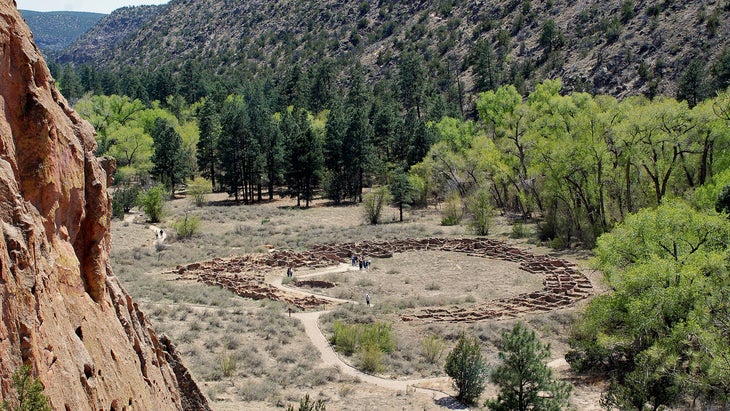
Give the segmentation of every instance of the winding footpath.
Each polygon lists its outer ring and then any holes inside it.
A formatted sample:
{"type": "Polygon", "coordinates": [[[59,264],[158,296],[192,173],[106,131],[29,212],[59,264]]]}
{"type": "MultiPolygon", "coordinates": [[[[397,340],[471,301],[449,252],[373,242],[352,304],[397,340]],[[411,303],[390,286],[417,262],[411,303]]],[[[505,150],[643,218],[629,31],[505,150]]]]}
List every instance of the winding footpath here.
{"type": "MultiPolygon", "coordinates": [[[[385,379],[361,372],[343,361],[328,342],[318,325],[318,319],[323,314],[329,312],[328,308],[339,304],[358,304],[357,302],[325,296],[282,285],[281,270],[286,267],[315,269],[312,273],[297,277],[301,279],[358,269],[342,261],[349,261],[351,255],[366,255],[385,259],[396,253],[431,250],[463,253],[470,256],[496,259],[518,263],[521,270],[542,276],[543,288],[537,291],[515,295],[465,307],[427,307],[407,310],[400,316],[403,321],[425,323],[431,322],[470,323],[493,319],[515,318],[530,313],[542,313],[568,307],[593,294],[592,284],[575,265],[563,259],[544,255],[536,255],[498,240],[481,238],[448,239],[444,238],[426,238],[401,240],[317,245],[305,251],[273,250],[266,254],[248,255],[178,266],[170,274],[176,274],[178,279],[196,280],[207,284],[220,286],[246,298],[282,301],[304,311],[292,315],[301,321],[309,338],[318,350],[325,365],[336,367],[346,374],[357,378],[361,381],[392,390],[430,395],[438,405],[451,409],[466,409],[446,392],[425,387],[427,385],[442,386],[450,380],[446,377],[405,380],[385,379]]],[[[551,366],[565,365],[563,360],[554,362],[551,366]]]]}
{"type": "MultiPolygon", "coordinates": [[[[318,325],[320,316],[332,310],[320,310],[318,311],[307,311],[291,314],[296,318],[301,321],[310,340],[320,353],[323,364],[327,366],[336,367],[344,374],[354,377],[363,382],[392,390],[406,392],[414,392],[430,396],[440,403],[446,402],[452,405],[450,409],[465,408],[448,394],[439,390],[422,387],[428,384],[441,384],[449,381],[448,377],[440,377],[406,380],[396,380],[383,378],[362,372],[343,361],[328,342],[318,325]]],[[[271,285],[289,293],[307,295],[327,300],[332,303],[339,304],[360,304],[355,301],[334,298],[304,291],[282,285],[283,278],[279,276],[272,276],[269,280],[271,285]]],[[[355,269],[348,264],[342,263],[340,265],[297,277],[301,279],[321,276],[326,274],[346,272],[355,269]]]]}

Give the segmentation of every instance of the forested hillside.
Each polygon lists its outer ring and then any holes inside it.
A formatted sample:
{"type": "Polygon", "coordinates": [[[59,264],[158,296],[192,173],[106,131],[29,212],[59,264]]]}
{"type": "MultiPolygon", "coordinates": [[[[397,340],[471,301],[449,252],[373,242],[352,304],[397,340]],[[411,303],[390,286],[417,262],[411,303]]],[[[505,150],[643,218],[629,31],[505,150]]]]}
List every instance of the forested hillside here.
{"type": "Polygon", "coordinates": [[[97,23],[82,35],[76,38],[72,44],[67,44],[62,55],[56,60],[61,63],[73,62],[78,65],[95,62],[101,59],[113,49],[119,46],[124,40],[133,35],[149,21],[155,18],[162,9],[162,6],[144,6],[124,7],[116,10],[100,19],[97,23]]]}
{"type": "Polygon", "coordinates": [[[76,12],[61,11],[55,12],[41,12],[25,10],[20,11],[34,35],[34,39],[39,48],[47,55],[52,58],[68,47],[82,34],[97,23],[105,15],[98,13],[76,12]]]}
{"type": "MultiPolygon", "coordinates": [[[[140,28],[121,41],[90,43],[90,38],[79,42],[60,59],[118,71],[129,67],[139,70],[164,68],[175,74],[185,70],[185,65],[203,73],[223,76],[233,83],[250,77],[280,77],[295,64],[305,69],[326,58],[333,61],[338,80],[357,62],[365,65],[367,78],[389,78],[406,55],[415,54],[427,73],[429,91],[453,95],[467,111],[477,91],[492,90],[502,84],[514,84],[523,95],[545,78],[562,78],[566,91],[584,91],[621,97],[637,94],[675,96],[679,90],[678,83],[686,73],[709,84],[693,91],[709,97],[715,88],[714,80],[727,85],[727,74],[711,72],[721,55],[727,61],[727,33],[730,29],[730,7],[726,1],[640,1],[636,0],[575,2],[564,0],[540,2],[528,0],[508,0],[473,2],[457,0],[421,1],[338,2],[329,0],[277,1],[172,0],[140,28]],[[84,55],[87,48],[94,50],[93,56],[84,55]],[[704,63],[699,67],[692,66],[691,61],[704,63]]],[[[118,27],[110,16],[108,28],[98,27],[96,38],[118,27]]]]}

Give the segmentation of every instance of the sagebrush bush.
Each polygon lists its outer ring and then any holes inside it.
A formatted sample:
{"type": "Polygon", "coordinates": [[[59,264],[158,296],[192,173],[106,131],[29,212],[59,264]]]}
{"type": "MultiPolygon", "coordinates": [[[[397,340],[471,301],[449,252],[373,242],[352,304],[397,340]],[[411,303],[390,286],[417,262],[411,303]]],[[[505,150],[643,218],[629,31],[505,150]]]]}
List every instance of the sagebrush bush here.
{"type": "Polygon", "coordinates": [[[366,372],[372,373],[376,373],[382,370],[383,367],[382,362],[382,352],[380,348],[374,344],[370,343],[360,346],[360,369],[366,372]]]}
{"type": "Polygon", "coordinates": [[[422,340],[420,345],[422,354],[428,363],[434,364],[438,362],[442,356],[446,346],[446,344],[443,338],[434,334],[431,334],[422,340]]]}
{"type": "Polygon", "coordinates": [[[461,221],[463,217],[464,213],[463,207],[461,199],[457,192],[448,197],[444,203],[442,210],[442,217],[441,224],[445,226],[449,226],[458,225],[461,221]]]}
{"type": "Polygon", "coordinates": [[[190,198],[194,204],[198,207],[203,207],[207,202],[207,194],[212,193],[212,182],[204,178],[199,177],[194,179],[187,181],[187,193],[190,198]]]}
{"type": "Polygon", "coordinates": [[[186,212],[184,217],[176,222],[175,225],[176,234],[178,239],[189,239],[200,232],[200,217],[196,215],[190,215],[186,212]]]}

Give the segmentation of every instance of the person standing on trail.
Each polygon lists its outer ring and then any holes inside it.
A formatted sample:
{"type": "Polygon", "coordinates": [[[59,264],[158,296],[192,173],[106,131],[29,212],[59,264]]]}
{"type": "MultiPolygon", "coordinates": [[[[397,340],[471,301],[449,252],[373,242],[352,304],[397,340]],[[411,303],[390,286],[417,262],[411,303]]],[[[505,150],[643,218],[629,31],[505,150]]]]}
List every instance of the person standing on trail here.
{"type": "Polygon", "coordinates": [[[291,278],[292,276],[293,278],[293,269],[290,267],[288,267],[287,272],[287,277],[291,278]]]}
{"type": "Polygon", "coordinates": [[[370,304],[370,297],[369,293],[366,293],[365,300],[366,298],[366,304],[369,308],[370,304]]]}

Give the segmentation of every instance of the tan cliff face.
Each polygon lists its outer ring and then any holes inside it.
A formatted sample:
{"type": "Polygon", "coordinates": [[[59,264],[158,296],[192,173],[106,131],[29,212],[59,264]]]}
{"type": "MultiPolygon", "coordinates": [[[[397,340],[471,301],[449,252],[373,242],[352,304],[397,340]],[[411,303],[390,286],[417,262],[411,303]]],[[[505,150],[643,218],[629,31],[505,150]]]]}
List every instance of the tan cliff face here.
{"type": "Polygon", "coordinates": [[[29,365],[42,384],[54,410],[146,410],[209,409],[205,399],[166,339],[158,339],[143,315],[112,273],[109,263],[110,239],[110,199],[107,194],[108,177],[113,171],[113,162],[105,161],[106,171],[93,153],[96,147],[93,128],[73,111],[55,87],[49,71],[13,0],[0,0],[0,233],[0,306],[3,314],[0,323],[0,400],[13,391],[11,376],[23,363],[29,365]]]}

